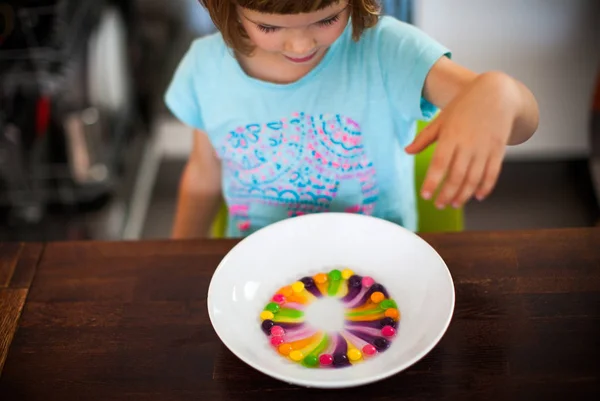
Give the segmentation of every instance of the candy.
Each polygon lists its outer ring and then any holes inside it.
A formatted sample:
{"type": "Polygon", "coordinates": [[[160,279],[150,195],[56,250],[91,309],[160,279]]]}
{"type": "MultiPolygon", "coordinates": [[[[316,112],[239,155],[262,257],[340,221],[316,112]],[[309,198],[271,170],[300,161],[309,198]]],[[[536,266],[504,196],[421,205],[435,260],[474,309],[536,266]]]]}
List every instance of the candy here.
{"type": "Polygon", "coordinates": [[[399,312],[397,309],[393,308],[390,308],[386,310],[384,314],[387,318],[389,318],[395,321],[396,320],[399,318],[399,312]]]}
{"type": "Polygon", "coordinates": [[[271,333],[271,331],[272,327],[276,324],[271,320],[264,320],[261,325],[261,328],[265,334],[270,335],[271,333]]]}
{"type": "Polygon", "coordinates": [[[288,356],[293,350],[293,346],[287,343],[285,343],[280,345],[279,344],[278,351],[283,355],[288,356]]]}
{"type": "Polygon", "coordinates": [[[344,269],[342,272],[342,278],[345,280],[347,280],[354,275],[354,272],[350,269],[344,269]]]}
{"type": "Polygon", "coordinates": [[[388,337],[392,337],[396,334],[396,330],[392,327],[390,326],[387,326],[383,327],[381,332],[383,336],[388,337]]]}
{"type": "Polygon", "coordinates": [[[292,288],[293,292],[298,293],[302,292],[304,290],[305,286],[303,282],[299,281],[292,284],[292,288]]]}
{"type": "Polygon", "coordinates": [[[296,350],[291,352],[290,352],[289,356],[292,360],[297,362],[302,360],[304,357],[303,353],[300,351],[296,350]]]}
{"type": "Polygon", "coordinates": [[[283,336],[285,333],[284,329],[280,326],[273,326],[271,329],[270,334],[273,336],[283,336]]]}
{"type": "Polygon", "coordinates": [[[366,356],[371,356],[377,353],[377,349],[372,345],[370,344],[368,344],[364,346],[362,350],[363,354],[368,355],[366,356]]]}
{"type": "Polygon", "coordinates": [[[373,279],[370,277],[364,277],[362,280],[362,284],[365,288],[369,288],[375,283],[373,279]]]}
{"type": "Polygon", "coordinates": [[[274,314],[272,312],[268,311],[264,311],[260,314],[260,318],[264,321],[265,320],[271,320],[274,318],[274,314]]]}
{"type": "Polygon", "coordinates": [[[272,301],[278,304],[278,305],[282,305],[285,304],[286,300],[286,297],[282,294],[275,294],[277,295],[273,296],[272,301]]]}
{"type": "Polygon", "coordinates": [[[348,283],[349,287],[353,288],[357,288],[362,286],[362,279],[360,276],[352,275],[348,281],[348,283]]]}
{"type": "Polygon", "coordinates": [[[342,354],[334,354],[333,357],[333,366],[340,367],[345,366],[349,364],[349,360],[347,355],[344,353],[342,354]]]}
{"type": "Polygon", "coordinates": [[[308,288],[307,289],[311,288],[315,286],[315,282],[313,278],[311,277],[305,277],[300,280],[304,285],[304,288],[308,288]]]}
{"type": "MultiPolygon", "coordinates": [[[[388,316],[380,321],[381,328],[385,327],[386,326],[390,326],[394,328],[395,328],[397,324],[393,317],[388,316]]],[[[386,312],[386,317],[387,315],[387,310],[386,312]]],[[[388,311],[390,310],[392,309],[388,309],[388,311]]]]}
{"type": "Polygon", "coordinates": [[[315,355],[308,355],[303,361],[306,366],[313,367],[317,366],[319,363],[319,358],[315,355]]]}
{"type": "Polygon", "coordinates": [[[283,287],[279,292],[279,294],[280,294],[287,298],[293,294],[293,290],[291,286],[285,286],[287,287],[283,287]]]}
{"type": "Polygon", "coordinates": [[[384,310],[392,308],[397,308],[397,307],[396,303],[392,300],[391,299],[387,299],[383,301],[379,304],[379,305],[382,310],[384,310]]]}
{"type": "Polygon", "coordinates": [[[329,354],[324,354],[319,357],[319,363],[324,366],[327,366],[332,365],[333,361],[333,356],[329,354]]]}
{"type": "Polygon", "coordinates": [[[320,274],[315,275],[314,280],[317,284],[323,284],[327,282],[328,278],[328,276],[327,275],[323,273],[318,273],[320,274]]]}
{"type": "Polygon", "coordinates": [[[382,352],[388,349],[391,344],[388,340],[382,337],[377,337],[373,342],[374,347],[378,350],[376,351],[382,352]]]}
{"type": "Polygon", "coordinates": [[[270,342],[274,347],[278,347],[283,344],[284,344],[285,341],[283,337],[279,336],[273,336],[275,337],[271,337],[270,342]]]}
{"type": "Polygon", "coordinates": [[[370,298],[372,302],[377,303],[379,303],[383,301],[385,297],[383,293],[381,292],[376,292],[372,293],[370,298]]]}
{"type": "Polygon", "coordinates": [[[362,358],[362,354],[359,350],[355,349],[352,349],[348,351],[348,358],[352,361],[357,361],[361,359],[362,358]]]}
{"type": "Polygon", "coordinates": [[[329,277],[331,281],[338,281],[342,279],[342,274],[339,270],[335,269],[336,270],[332,270],[329,274],[329,277]]]}
{"type": "Polygon", "coordinates": [[[279,304],[275,303],[276,302],[272,302],[266,305],[265,310],[274,313],[272,314],[277,314],[275,313],[279,312],[280,308],[279,304]]]}

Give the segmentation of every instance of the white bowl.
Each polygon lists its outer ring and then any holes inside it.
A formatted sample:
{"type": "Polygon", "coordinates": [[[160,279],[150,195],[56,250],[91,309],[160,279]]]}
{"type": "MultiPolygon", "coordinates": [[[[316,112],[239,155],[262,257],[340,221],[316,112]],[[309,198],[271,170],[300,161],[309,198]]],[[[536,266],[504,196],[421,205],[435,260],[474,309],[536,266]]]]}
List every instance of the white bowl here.
{"type": "Polygon", "coordinates": [[[281,381],[306,387],[327,388],[340,388],[357,386],[381,380],[404,370],[425,356],[441,339],[452,318],[455,297],[452,279],[445,263],[430,245],[413,233],[397,225],[375,218],[343,213],[322,213],[293,218],[271,225],[242,240],[222,261],[212,277],[208,293],[208,313],[216,333],[233,354],[255,369],[281,381]],[[339,369],[309,369],[287,359],[276,352],[261,329],[259,314],[277,290],[302,278],[339,267],[352,269],[357,275],[370,276],[386,287],[401,313],[397,334],[389,349],[357,365],[339,369]]]}

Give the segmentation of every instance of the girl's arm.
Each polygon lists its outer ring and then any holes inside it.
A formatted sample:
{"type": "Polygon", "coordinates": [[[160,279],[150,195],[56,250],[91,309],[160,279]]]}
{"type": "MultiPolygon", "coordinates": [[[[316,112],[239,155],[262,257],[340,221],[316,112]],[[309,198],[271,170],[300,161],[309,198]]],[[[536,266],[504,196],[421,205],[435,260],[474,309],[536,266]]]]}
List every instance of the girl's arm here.
{"type": "Polygon", "coordinates": [[[206,133],[199,130],[194,130],[193,145],[189,160],[186,165],[180,182],[177,209],[172,233],[172,237],[176,239],[189,238],[203,238],[208,236],[213,221],[218,211],[222,201],[221,184],[221,166],[206,133]]]}
{"type": "Polygon", "coordinates": [[[448,205],[460,207],[473,196],[480,200],[488,196],[495,185],[500,172],[507,145],[519,144],[528,140],[538,128],[539,114],[538,105],[532,93],[521,83],[503,73],[491,72],[478,75],[443,57],[431,70],[425,82],[424,97],[443,110],[440,114],[405,150],[411,154],[417,154],[436,141],[437,146],[421,191],[423,197],[430,200],[439,189],[435,202],[440,209],[448,205]]]}

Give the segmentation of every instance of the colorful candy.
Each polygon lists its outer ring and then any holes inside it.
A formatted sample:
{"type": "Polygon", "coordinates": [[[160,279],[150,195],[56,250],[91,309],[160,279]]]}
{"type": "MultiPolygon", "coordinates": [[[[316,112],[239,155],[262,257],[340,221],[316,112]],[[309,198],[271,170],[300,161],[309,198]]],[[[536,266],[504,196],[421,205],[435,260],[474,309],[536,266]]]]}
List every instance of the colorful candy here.
{"type": "Polygon", "coordinates": [[[400,314],[397,304],[390,296],[384,286],[376,282],[372,277],[356,275],[351,269],[346,268],[342,270],[334,269],[327,272],[303,277],[292,284],[280,288],[272,297],[260,313],[261,327],[273,349],[288,360],[308,368],[343,368],[367,361],[379,353],[386,351],[396,337],[400,314]],[[345,306],[345,325],[339,332],[333,333],[314,326],[315,322],[305,321],[305,308],[312,303],[326,297],[335,298],[345,306]]]}

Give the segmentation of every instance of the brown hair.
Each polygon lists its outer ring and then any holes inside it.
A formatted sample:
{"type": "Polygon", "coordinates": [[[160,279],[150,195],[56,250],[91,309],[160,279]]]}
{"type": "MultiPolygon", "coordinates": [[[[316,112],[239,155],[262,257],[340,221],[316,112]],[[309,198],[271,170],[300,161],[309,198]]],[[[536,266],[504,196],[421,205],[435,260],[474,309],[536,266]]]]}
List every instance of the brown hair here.
{"type": "MultiPolygon", "coordinates": [[[[236,6],[260,12],[274,14],[292,14],[305,13],[317,11],[338,3],[343,0],[199,0],[209,13],[212,20],[216,27],[221,33],[227,45],[235,50],[247,55],[252,54],[253,48],[249,43],[247,34],[239,21],[236,6]]],[[[360,38],[365,29],[371,28],[378,22],[380,9],[379,0],[348,0],[351,9],[352,37],[356,41],[360,38]]]]}

